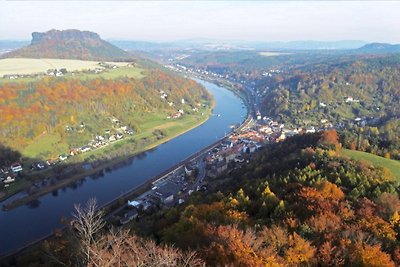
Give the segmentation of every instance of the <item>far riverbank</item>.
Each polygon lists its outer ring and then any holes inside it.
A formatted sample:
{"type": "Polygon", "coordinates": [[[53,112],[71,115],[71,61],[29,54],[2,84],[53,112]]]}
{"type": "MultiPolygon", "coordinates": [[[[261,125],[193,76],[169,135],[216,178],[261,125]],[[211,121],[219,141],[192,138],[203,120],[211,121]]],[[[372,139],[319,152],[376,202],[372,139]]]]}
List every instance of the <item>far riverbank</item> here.
{"type": "MultiPolygon", "coordinates": [[[[193,116],[193,121],[189,122],[187,128],[185,124],[180,131],[171,131],[172,133],[161,139],[155,141],[130,153],[116,157],[106,161],[95,163],[87,163],[77,164],[76,168],[80,168],[79,173],[74,174],[54,184],[42,188],[35,192],[16,199],[3,205],[3,209],[6,211],[31,202],[44,195],[52,192],[60,188],[65,187],[88,176],[94,175],[107,168],[111,168],[116,165],[140,154],[152,149],[177,137],[205,123],[210,117],[215,106],[215,102],[212,100],[209,107],[202,117],[197,118],[193,116]],[[90,164],[91,168],[87,169],[81,168],[82,165],[86,165],[90,164]]],[[[0,198],[0,202],[5,201],[12,195],[6,197],[0,198]]],[[[19,191],[27,190],[27,186],[19,191]]],[[[180,126],[178,120],[177,126],[180,126]]]]}

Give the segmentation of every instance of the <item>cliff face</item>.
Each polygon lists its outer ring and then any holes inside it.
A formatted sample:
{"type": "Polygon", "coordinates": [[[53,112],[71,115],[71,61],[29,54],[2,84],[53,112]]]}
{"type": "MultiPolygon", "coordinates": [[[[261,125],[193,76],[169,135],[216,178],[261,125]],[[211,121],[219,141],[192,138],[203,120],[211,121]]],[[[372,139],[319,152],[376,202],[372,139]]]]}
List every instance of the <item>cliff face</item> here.
{"type": "Polygon", "coordinates": [[[100,37],[97,33],[89,32],[90,31],[68,30],[63,31],[55,30],[54,29],[47,32],[42,33],[40,32],[33,32],[32,34],[32,38],[31,45],[33,45],[47,42],[56,40],[57,41],[64,41],[83,40],[81,41],[88,40],[94,40],[101,41],[100,37]]]}
{"type": "Polygon", "coordinates": [[[101,39],[97,33],[87,31],[71,30],[66,30],[62,31],[58,30],[52,30],[42,33],[33,31],[31,44],[28,46],[11,52],[5,55],[5,57],[18,57],[41,58],[55,58],[70,59],[93,60],[113,60],[124,59],[128,57],[128,53],[101,39]]]}

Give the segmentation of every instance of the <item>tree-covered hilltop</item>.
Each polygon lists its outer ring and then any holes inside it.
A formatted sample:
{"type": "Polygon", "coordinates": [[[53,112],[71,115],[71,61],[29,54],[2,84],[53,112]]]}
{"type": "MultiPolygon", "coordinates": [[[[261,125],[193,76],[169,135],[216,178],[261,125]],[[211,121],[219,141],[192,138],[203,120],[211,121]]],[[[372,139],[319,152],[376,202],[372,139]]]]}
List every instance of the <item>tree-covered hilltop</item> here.
{"type": "MultiPolygon", "coordinates": [[[[164,248],[176,247],[180,252],[195,253],[194,258],[199,262],[204,261],[207,266],[394,266],[400,265],[400,217],[399,182],[389,170],[344,156],[335,130],[325,132],[295,136],[283,142],[268,145],[252,155],[249,163],[237,164],[226,174],[208,181],[209,192],[194,192],[187,203],[149,215],[144,215],[136,222],[128,224],[130,235],[123,230],[109,234],[107,229],[94,239],[89,254],[92,261],[104,263],[111,259],[123,262],[128,265],[136,262],[128,256],[134,255],[148,259],[148,254],[140,248],[142,256],[132,252],[133,248],[140,247],[144,244],[141,238],[154,241],[164,248]],[[113,244],[120,244],[119,250],[113,244]]],[[[45,242],[41,251],[35,250],[17,257],[14,262],[21,264],[27,262],[51,264],[50,259],[72,264],[77,255],[74,251],[86,246],[84,242],[77,243],[67,234],[61,234],[45,242]]],[[[153,253],[153,259],[159,259],[158,253],[153,253]]]]}
{"type": "Polygon", "coordinates": [[[342,155],[336,131],[292,137],[284,142],[268,146],[256,153],[249,163],[237,168],[227,175],[217,178],[210,182],[211,193],[196,193],[187,205],[171,209],[140,220],[133,228],[137,233],[152,237],[159,241],[174,245],[183,249],[195,249],[209,266],[395,266],[400,263],[400,226],[398,188],[399,183],[388,169],[374,166],[369,163],[356,161],[342,155]]]}
{"type": "Polygon", "coordinates": [[[268,115],[281,117],[287,122],[294,122],[304,121],[315,123],[322,119],[340,122],[358,117],[394,117],[399,116],[400,80],[400,55],[390,57],[360,58],[348,61],[336,63],[329,62],[309,65],[293,69],[289,72],[276,75],[272,78],[264,81],[265,87],[269,87],[264,96],[264,112],[268,115]]]}
{"type": "Polygon", "coordinates": [[[326,63],[314,64],[293,69],[289,72],[281,73],[260,82],[263,102],[262,113],[268,116],[279,117],[284,123],[298,127],[326,125],[332,125],[340,129],[343,143],[346,147],[374,153],[400,159],[400,126],[399,122],[400,112],[400,55],[376,57],[370,58],[362,57],[337,63],[330,62],[326,63]]]}

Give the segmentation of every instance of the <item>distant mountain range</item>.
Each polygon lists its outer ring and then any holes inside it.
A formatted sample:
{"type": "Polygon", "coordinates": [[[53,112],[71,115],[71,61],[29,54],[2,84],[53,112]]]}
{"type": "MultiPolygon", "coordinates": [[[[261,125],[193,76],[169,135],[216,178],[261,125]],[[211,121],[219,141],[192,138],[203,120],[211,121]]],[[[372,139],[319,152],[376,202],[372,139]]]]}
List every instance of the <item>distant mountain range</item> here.
{"type": "Polygon", "coordinates": [[[280,42],[276,42],[254,43],[253,46],[257,49],[285,50],[343,50],[356,49],[366,44],[368,42],[357,40],[353,40],[331,41],[317,41],[310,40],[306,41],[300,41],[280,42]]]}
{"type": "Polygon", "coordinates": [[[157,42],[135,41],[125,41],[111,40],[110,42],[119,47],[126,50],[137,51],[144,51],[148,52],[160,50],[188,50],[211,51],[234,51],[247,50],[286,51],[341,51],[347,53],[353,53],[357,54],[364,53],[396,53],[400,52],[400,44],[374,43],[368,43],[364,41],[356,40],[332,41],[302,41],[280,42],[258,42],[236,41],[221,41],[201,39],[199,40],[185,40],[173,42],[157,42]]]}
{"type": "Polygon", "coordinates": [[[209,39],[196,39],[165,42],[138,41],[124,40],[109,40],[108,42],[101,39],[98,34],[89,31],[69,30],[61,31],[53,30],[43,33],[33,33],[31,44],[20,49],[16,49],[28,43],[27,41],[5,41],[0,40],[0,56],[3,52],[3,57],[20,57],[71,58],[91,60],[127,58],[130,55],[124,50],[137,51],[144,51],[148,52],[160,50],[189,50],[212,51],[229,51],[252,50],[287,51],[334,51],[336,50],[351,53],[395,53],[400,52],[400,44],[374,43],[368,43],[364,41],[358,40],[326,41],[313,41],[267,42],[241,41],[221,41],[209,39]],[[14,51],[4,54],[12,50],[14,51]]]}
{"type": "Polygon", "coordinates": [[[175,50],[187,49],[204,50],[272,50],[276,51],[299,50],[342,50],[357,49],[368,43],[364,41],[355,40],[333,41],[302,41],[280,42],[260,42],[238,41],[220,41],[214,40],[200,39],[198,40],[186,40],[171,42],[155,42],[133,41],[109,41],[117,46],[127,50],[135,50],[146,51],[166,49],[175,50]]]}
{"type": "Polygon", "coordinates": [[[81,31],[72,29],[63,31],[57,30],[52,30],[42,33],[36,32],[32,33],[32,40],[30,45],[10,52],[3,55],[3,57],[17,57],[40,58],[80,59],[83,60],[117,60],[129,57],[129,53],[101,39],[97,33],[86,31],[81,31]]]}
{"type": "Polygon", "coordinates": [[[371,44],[367,44],[358,49],[361,52],[384,53],[399,53],[400,51],[400,44],[396,44],[378,43],[369,43],[371,44]]]}

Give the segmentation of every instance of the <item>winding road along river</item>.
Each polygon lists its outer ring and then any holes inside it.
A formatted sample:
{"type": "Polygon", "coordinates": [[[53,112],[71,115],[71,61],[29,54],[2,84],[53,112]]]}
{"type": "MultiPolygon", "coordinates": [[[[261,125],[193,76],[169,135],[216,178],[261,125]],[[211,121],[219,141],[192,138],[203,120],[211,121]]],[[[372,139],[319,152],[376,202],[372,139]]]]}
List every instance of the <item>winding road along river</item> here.
{"type": "Polygon", "coordinates": [[[90,197],[95,197],[100,205],[104,204],[157,175],[219,139],[231,130],[229,126],[243,121],[247,115],[247,111],[241,99],[229,90],[204,81],[199,80],[214,97],[216,105],[213,113],[221,116],[212,116],[203,124],[163,144],[152,150],[140,154],[110,170],[106,170],[103,176],[95,178],[88,177],[79,182],[43,196],[33,203],[7,211],[0,211],[0,256],[7,254],[20,248],[33,241],[41,238],[51,233],[54,229],[62,227],[60,217],[70,217],[75,203],[85,203],[90,197]]]}

